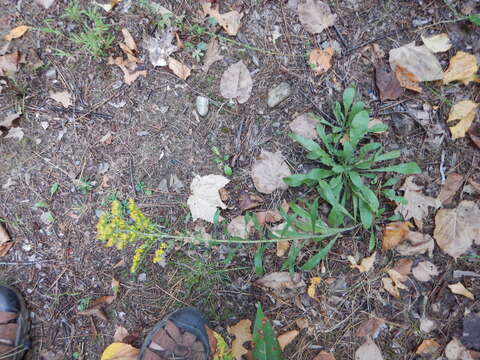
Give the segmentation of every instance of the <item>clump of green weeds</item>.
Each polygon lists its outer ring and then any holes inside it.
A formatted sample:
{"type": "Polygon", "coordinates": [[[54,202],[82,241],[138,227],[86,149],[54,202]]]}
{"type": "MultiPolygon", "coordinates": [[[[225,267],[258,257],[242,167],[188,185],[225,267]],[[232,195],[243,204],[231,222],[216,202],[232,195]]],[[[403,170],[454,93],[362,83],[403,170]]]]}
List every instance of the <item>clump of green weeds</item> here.
{"type": "Polygon", "coordinates": [[[333,112],[335,119],[335,124],[317,116],[316,132],[320,141],[315,141],[296,134],[290,134],[291,138],[300,144],[308,151],[307,158],[318,163],[320,167],[316,168],[305,174],[297,174],[287,177],[283,180],[290,186],[306,185],[316,189],[321,199],[327,202],[331,207],[328,217],[328,223],[332,226],[343,226],[348,218],[356,223],[358,219],[365,229],[370,229],[376,217],[383,213],[378,197],[380,195],[400,203],[406,203],[405,199],[397,195],[391,187],[397,183],[398,179],[391,178],[384,182],[381,174],[397,173],[402,174],[417,174],[422,172],[415,162],[404,163],[386,166],[386,162],[400,157],[400,150],[383,153],[383,145],[372,138],[372,133],[385,131],[388,127],[383,124],[371,125],[369,114],[363,102],[355,100],[356,92],[354,88],[348,88],[344,91],[342,105],[338,102],[334,105],[333,112]]]}
{"type": "Polygon", "coordinates": [[[226,154],[222,155],[218,147],[214,146],[210,148],[215,156],[214,161],[214,162],[222,166],[223,171],[226,176],[230,176],[234,173],[233,172],[232,168],[228,165],[228,161],[230,158],[230,156],[226,154]]]}

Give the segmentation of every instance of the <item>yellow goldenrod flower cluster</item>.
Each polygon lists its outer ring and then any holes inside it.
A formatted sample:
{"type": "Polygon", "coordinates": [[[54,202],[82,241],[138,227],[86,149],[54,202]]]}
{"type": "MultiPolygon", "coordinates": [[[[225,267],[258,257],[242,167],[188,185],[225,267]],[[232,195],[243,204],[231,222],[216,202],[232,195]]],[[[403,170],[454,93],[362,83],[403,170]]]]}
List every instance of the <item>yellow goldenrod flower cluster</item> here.
{"type": "MultiPolygon", "coordinates": [[[[130,219],[126,220],[123,215],[122,204],[117,199],[112,202],[110,214],[106,212],[101,215],[96,227],[98,239],[105,242],[107,247],[115,246],[120,250],[124,249],[127,245],[135,242],[144,241],[136,250],[132,260],[131,273],[136,272],[146,252],[161,238],[155,235],[159,232],[155,226],[141,211],[135,204],[134,199],[129,199],[128,208],[130,219]]],[[[161,242],[154,255],[153,262],[157,263],[161,261],[168,244],[161,242]]]]}

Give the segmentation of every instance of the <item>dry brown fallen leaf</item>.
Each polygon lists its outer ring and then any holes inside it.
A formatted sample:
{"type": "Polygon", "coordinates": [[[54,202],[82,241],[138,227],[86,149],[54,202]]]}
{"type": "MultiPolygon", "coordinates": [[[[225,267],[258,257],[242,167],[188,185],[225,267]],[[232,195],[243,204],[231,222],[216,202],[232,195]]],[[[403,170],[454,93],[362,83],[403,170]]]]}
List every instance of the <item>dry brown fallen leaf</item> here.
{"type": "Polygon", "coordinates": [[[317,132],[316,131],[316,127],[319,123],[318,119],[317,119],[313,113],[309,112],[310,113],[305,113],[298,116],[293,120],[289,124],[290,129],[293,133],[304,137],[310,139],[314,140],[318,138],[317,132]]]}
{"type": "Polygon", "coordinates": [[[13,240],[8,242],[4,243],[0,245],[0,257],[2,257],[6,255],[12,247],[14,244],[13,240]]]}
{"type": "Polygon", "coordinates": [[[260,192],[266,194],[272,194],[276,189],[285,190],[289,187],[283,180],[283,178],[291,175],[291,172],[282,156],[280,152],[273,153],[262,149],[260,155],[255,161],[252,167],[251,176],[256,189],[260,192]]]}
{"type": "Polygon", "coordinates": [[[398,222],[393,222],[385,225],[384,227],[382,239],[382,250],[385,251],[393,249],[397,247],[401,243],[406,240],[410,232],[410,228],[414,226],[408,221],[400,222],[402,221],[396,221],[398,222]]]}
{"type": "Polygon", "coordinates": [[[311,50],[309,57],[309,64],[311,69],[314,73],[317,76],[321,75],[327,72],[332,66],[331,61],[334,54],[334,50],[332,48],[328,48],[324,50],[317,48],[311,50]]]}
{"type": "Polygon", "coordinates": [[[0,245],[2,245],[10,241],[11,241],[11,239],[9,235],[3,225],[0,222],[0,245]]]}
{"type": "Polygon", "coordinates": [[[253,82],[250,73],[248,69],[242,61],[238,61],[238,62],[231,65],[226,69],[221,78],[220,86],[220,90],[221,94],[224,98],[231,99],[236,99],[241,104],[245,103],[249,99],[253,86],[253,82]]]}
{"type": "Polygon", "coordinates": [[[335,358],[333,354],[323,351],[322,351],[316,355],[313,359],[314,360],[335,360],[335,358]]]}
{"type": "Polygon", "coordinates": [[[169,57],[171,54],[178,50],[178,47],[172,44],[172,42],[175,36],[174,31],[170,28],[165,30],[163,34],[159,38],[153,37],[147,37],[144,42],[145,43],[144,47],[148,50],[150,61],[153,66],[161,66],[159,67],[167,66],[169,57]]]}
{"type": "Polygon", "coordinates": [[[428,213],[429,207],[433,207],[435,211],[441,206],[441,202],[437,199],[423,195],[421,186],[417,185],[413,182],[414,176],[408,176],[400,190],[404,191],[403,197],[409,202],[405,205],[399,204],[395,210],[395,212],[401,214],[406,221],[413,218],[416,226],[421,230],[423,229],[423,220],[428,213]]]}
{"type": "Polygon", "coordinates": [[[231,236],[239,237],[240,238],[244,239],[248,239],[255,229],[254,224],[252,220],[249,220],[247,224],[244,216],[238,216],[234,218],[233,218],[229,224],[228,223],[227,229],[231,236]]]}
{"type": "Polygon", "coordinates": [[[419,84],[418,78],[412,73],[405,68],[399,65],[398,64],[395,70],[395,75],[400,84],[401,87],[414,91],[421,93],[423,90],[421,86],[419,84]]]}
{"type": "Polygon", "coordinates": [[[212,223],[214,222],[214,217],[218,207],[224,209],[228,206],[222,202],[218,190],[228,184],[230,180],[222,176],[212,174],[201,177],[197,175],[192,181],[190,187],[192,195],[187,199],[187,204],[191,212],[193,221],[199,218],[212,223]]]}
{"type": "Polygon", "coordinates": [[[19,66],[21,59],[21,54],[18,50],[9,54],[4,55],[0,56],[0,76],[9,75],[11,75],[15,73],[19,70],[19,66]]]}
{"type": "Polygon", "coordinates": [[[227,330],[230,334],[236,336],[232,343],[232,347],[231,350],[232,354],[237,360],[241,360],[243,355],[248,353],[248,350],[243,346],[245,342],[252,340],[251,325],[251,321],[247,319],[248,320],[243,320],[239,321],[235,326],[227,327],[227,330]]]}
{"type": "Polygon", "coordinates": [[[445,183],[441,187],[441,189],[437,199],[441,201],[443,206],[451,204],[452,201],[456,193],[460,188],[463,182],[463,176],[459,174],[455,173],[451,173],[447,175],[445,183]]]}
{"type": "Polygon", "coordinates": [[[415,353],[421,355],[432,355],[438,351],[441,347],[441,346],[438,342],[433,339],[427,339],[422,341],[422,342],[417,348],[415,353]]]}
{"type": "Polygon", "coordinates": [[[447,33],[440,33],[442,34],[438,34],[431,36],[427,37],[422,35],[421,37],[423,42],[426,47],[434,53],[443,52],[448,51],[452,46],[452,44],[447,33]]]}
{"type": "Polygon", "coordinates": [[[108,65],[117,65],[122,71],[124,75],[124,81],[127,85],[131,85],[138,77],[147,75],[147,70],[136,71],[137,66],[136,62],[132,62],[127,59],[123,59],[122,57],[118,57],[114,58],[110,56],[108,60],[108,65]]]}
{"type": "Polygon", "coordinates": [[[327,3],[319,0],[302,0],[298,5],[298,12],[300,21],[306,31],[312,34],[317,34],[323,32],[327,28],[334,25],[337,15],[331,13],[331,11],[327,3]]]}
{"type": "Polygon", "coordinates": [[[128,331],[125,327],[121,326],[116,326],[115,331],[113,338],[113,341],[116,342],[124,342],[125,339],[129,336],[129,332],[128,331]]]}
{"type": "Polygon", "coordinates": [[[404,258],[402,258],[397,261],[392,269],[399,273],[402,277],[402,281],[404,281],[408,278],[407,275],[409,275],[411,271],[413,263],[413,260],[404,258]]]}
{"type": "Polygon", "coordinates": [[[382,278],[383,288],[388,292],[394,297],[399,298],[400,296],[400,289],[408,290],[408,288],[402,283],[408,279],[407,275],[400,274],[397,270],[393,269],[386,270],[390,278],[382,278]]]}
{"type": "Polygon", "coordinates": [[[208,72],[210,68],[213,64],[214,63],[223,59],[223,56],[220,55],[220,47],[219,42],[214,36],[209,43],[208,46],[207,50],[204,57],[204,65],[202,66],[202,70],[206,73],[208,72]]]}
{"type": "Polygon", "coordinates": [[[242,212],[253,209],[259,206],[264,202],[263,198],[258,195],[244,192],[242,192],[239,197],[239,207],[242,212]]]}
{"type": "Polygon", "coordinates": [[[381,330],[385,325],[385,321],[383,318],[371,317],[360,324],[355,333],[356,336],[359,337],[371,336],[375,339],[379,334],[381,330]]]}
{"type": "Polygon", "coordinates": [[[470,353],[465,347],[457,338],[453,338],[447,345],[445,349],[445,355],[448,360],[473,360],[473,359],[470,353]]]}
{"type": "Polygon", "coordinates": [[[273,209],[271,210],[270,210],[255,212],[255,215],[260,226],[262,226],[266,224],[272,224],[277,223],[283,220],[283,218],[278,210],[274,209],[273,209]]]}
{"type": "Polygon", "coordinates": [[[468,181],[468,183],[472,186],[473,190],[477,192],[478,193],[480,193],[480,183],[477,182],[470,178],[466,180],[468,181]]]}
{"type": "Polygon", "coordinates": [[[315,299],[316,295],[316,289],[317,285],[321,282],[321,278],[319,277],[312,277],[310,280],[310,284],[307,289],[307,294],[310,298],[315,299]]]}
{"type": "Polygon", "coordinates": [[[298,330],[292,330],[278,336],[277,339],[279,343],[281,350],[284,351],[285,347],[289,344],[298,336],[299,332],[298,330]]]}
{"type": "Polygon", "coordinates": [[[476,122],[478,123],[474,123],[473,126],[471,126],[468,132],[468,134],[473,143],[480,149],[480,123],[476,122]]]}
{"type": "Polygon", "coordinates": [[[59,92],[50,92],[49,97],[54,100],[60,103],[63,107],[67,108],[72,105],[72,102],[71,95],[66,89],[65,91],[59,92]]]}
{"type": "Polygon", "coordinates": [[[293,289],[303,287],[307,284],[302,280],[301,274],[295,273],[292,275],[288,272],[274,272],[264,276],[256,281],[256,283],[262,286],[270,288],[275,290],[288,289],[293,289]]]}
{"type": "Polygon", "coordinates": [[[448,285],[452,293],[464,296],[472,300],[474,300],[474,296],[467,288],[466,290],[465,286],[460,282],[454,284],[448,285]]]}
{"type": "Polygon", "coordinates": [[[432,257],[435,246],[434,239],[430,235],[419,233],[421,232],[410,231],[407,236],[406,241],[397,246],[395,250],[404,256],[419,255],[427,253],[429,257],[432,257]]]}
{"type": "Polygon", "coordinates": [[[413,43],[410,43],[401,47],[390,50],[389,54],[389,58],[391,69],[396,69],[397,66],[401,66],[414,75],[420,82],[427,81],[443,80],[443,71],[440,63],[433,53],[425,46],[417,46],[413,43]]]}
{"type": "Polygon", "coordinates": [[[171,57],[168,60],[168,66],[171,71],[176,75],[183,80],[185,80],[189,77],[191,73],[191,69],[186,65],[175,59],[171,57]]]}
{"type": "Polygon", "coordinates": [[[363,258],[360,264],[358,265],[354,257],[350,255],[347,258],[351,264],[350,267],[352,268],[356,268],[361,273],[367,272],[371,269],[373,268],[376,256],[376,252],[374,252],[371,256],[363,258]]]}
{"type": "Polygon", "coordinates": [[[126,55],[129,62],[139,62],[139,59],[137,58],[138,54],[138,49],[136,44],[132,36],[128,30],[127,28],[122,28],[122,34],[124,38],[124,43],[119,43],[119,46],[126,55]]]}
{"type": "Polygon", "coordinates": [[[457,103],[451,108],[447,122],[448,123],[456,120],[460,120],[459,124],[450,127],[451,134],[453,139],[464,137],[467,132],[475,119],[475,118],[479,104],[474,102],[470,100],[465,100],[457,103]]]}
{"type": "Polygon", "coordinates": [[[420,262],[417,266],[413,268],[412,273],[414,277],[418,280],[422,282],[427,282],[431,280],[433,276],[438,276],[439,272],[436,266],[432,263],[428,261],[422,261],[424,262],[420,262]]]}
{"type": "Polygon", "coordinates": [[[433,236],[441,249],[452,257],[457,258],[464,253],[469,250],[473,243],[480,244],[480,210],[474,201],[463,200],[455,209],[442,209],[438,211],[435,217],[435,227],[433,236]]]}
{"type": "Polygon", "coordinates": [[[380,99],[382,102],[388,100],[395,100],[404,94],[404,89],[401,85],[395,73],[383,62],[375,64],[375,79],[376,85],[379,91],[380,99]]]}
{"type": "Polygon", "coordinates": [[[466,85],[470,82],[476,79],[476,73],[478,69],[477,60],[475,55],[471,54],[461,51],[459,51],[455,56],[450,59],[450,63],[448,68],[445,73],[443,79],[443,83],[447,84],[454,81],[462,81],[466,85]]]}
{"type": "Polygon", "coordinates": [[[383,360],[383,357],[380,351],[380,350],[371,338],[370,336],[367,336],[366,341],[363,345],[358,348],[355,353],[355,360],[383,360]]]}
{"type": "Polygon", "coordinates": [[[209,2],[203,2],[202,6],[204,14],[212,17],[216,19],[221,27],[226,31],[228,35],[236,36],[241,26],[241,20],[243,16],[243,12],[242,14],[235,10],[222,14],[221,15],[218,9],[218,4],[216,7],[212,7],[212,4],[209,2]]]}
{"type": "Polygon", "coordinates": [[[22,26],[18,26],[11,30],[4,38],[6,41],[10,41],[21,37],[30,29],[30,27],[25,25],[20,25],[22,26]]]}

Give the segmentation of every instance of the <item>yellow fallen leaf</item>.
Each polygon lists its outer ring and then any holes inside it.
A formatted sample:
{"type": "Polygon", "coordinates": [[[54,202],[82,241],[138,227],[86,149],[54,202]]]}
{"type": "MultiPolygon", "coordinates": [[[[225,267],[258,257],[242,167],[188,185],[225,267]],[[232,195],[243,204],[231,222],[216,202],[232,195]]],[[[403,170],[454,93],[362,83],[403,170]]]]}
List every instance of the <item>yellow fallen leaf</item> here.
{"type": "Polygon", "coordinates": [[[231,334],[235,336],[235,338],[232,343],[231,351],[236,360],[241,360],[243,355],[247,354],[249,351],[243,346],[245,342],[252,340],[251,325],[251,320],[242,320],[235,325],[231,327],[227,327],[227,331],[231,334]]]}
{"type": "Polygon", "coordinates": [[[459,102],[452,107],[448,118],[447,123],[456,120],[460,120],[459,124],[450,127],[451,134],[453,139],[464,137],[469,129],[475,118],[476,112],[479,104],[474,102],[470,100],[465,100],[459,102]]]}
{"type": "Polygon", "coordinates": [[[278,241],[276,244],[276,255],[279,257],[281,257],[285,255],[285,254],[288,250],[290,245],[289,241],[285,240],[281,241],[278,241]]]}
{"type": "Polygon", "coordinates": [[[332,67],[331,60],[334,54],[333,48],[328,48],[323,50],[316,48],[311,51],[309,57],[309,63],[313,72],[314,72],[316,76],[321,75],[328,71],[332,67]]]}
{"type": "Polygon", "coordinates": [[[437,34],[429,37],[421,36],[424,44],[426,47],[434,53],[443,52],[448,51],[452,46],[448,34],[444,33],[440,33],[442,34],[437,34]]]}
{"type": "Polygon", "coordinates": [[[477,61],[476,56],[459,50],[455,56],[451,58],[449,66],[447,70],[444,74],[443,81],[444,85],[454,81],[462,81],[466,86],[470,81],[474,81],[477,77],[475,75],[478,69],[477,61]]]}
{"type": "Polygon", "coordinates": [[[292,330],[287,332],[282,334],[283,335],[278,336],[277,340],[278,340],[281,350],[283,351],[287,345],[291,343],[296,337],[299,333],[299,331],[297,330],[292,330]]]}
{"type": "Polygon", "coordinates": [[[4,38],[6,41],[10,41],[14,39],[22,37],[29,29],[30,27],[25,25],[21,25],[21,26],[16,27],[9,32],[4,38]]]}
{"type": "Polygon", "coordinates": [[[464,296],[472,300],[474,300],[474,295],[467,289],[464,286],[461,282],[457,282],[459,283],[448,285],[448,286],[452,292],[452,293],[464,296]]]}
{"type": "Polygon", "coordinates": [[[367,272],[373,267],[375,260],[376,256],[376,252],[375,252],[369,257],[363,258],[359,266],[354,257],[350,255],[346,258],[350,261],[351,265],[352,266],[349,267],[358,269],[361,273],[367,272]]]}
{"type": "Polygon", "coordinates": [[[169,57],[168,62],[168,66],[170,70],[172,70],[175,75],[184,80],[185,80],[189,77],[191,73],[191,69],[187,66],[179,61],[171,57],[169,57]]]}
{"type": "Polygon", "coordinates": [[[430,355],[433,354],[439,350],[441,346],[438,342],[433,339],[426,339],[420,344],[416,350],[416,354],[430,355]]]}
{"type": "Polygon", "coordinates": [[[310,284],[307,290],[308,297],[315,298],[316,290],[316,285],[318,285],[320,283],[321,279],[320,277],[312,277],[310,280],[310,284]]]}
{"type": "Polygon", "coordinates": [[[140,350],[128,344],[122,343],[112,343],[105,349],[101,356],[101,360],[136,360],[139,354],[140,350]]]}

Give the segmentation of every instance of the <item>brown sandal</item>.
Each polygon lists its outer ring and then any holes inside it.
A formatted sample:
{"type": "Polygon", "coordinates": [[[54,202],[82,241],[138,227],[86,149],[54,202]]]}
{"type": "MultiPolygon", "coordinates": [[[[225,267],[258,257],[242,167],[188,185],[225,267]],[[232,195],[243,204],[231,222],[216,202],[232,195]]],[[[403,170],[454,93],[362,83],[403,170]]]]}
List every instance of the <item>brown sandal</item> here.
{"type": "Polygon", "coordinates": [[[30,342],[28,336],[29,327],[28,318],[28,314],[24,300],[18,291],[10,287],[0,285],[0,360],[18,360],[22,359],[26,352],[30,347],[30,342]]]}

